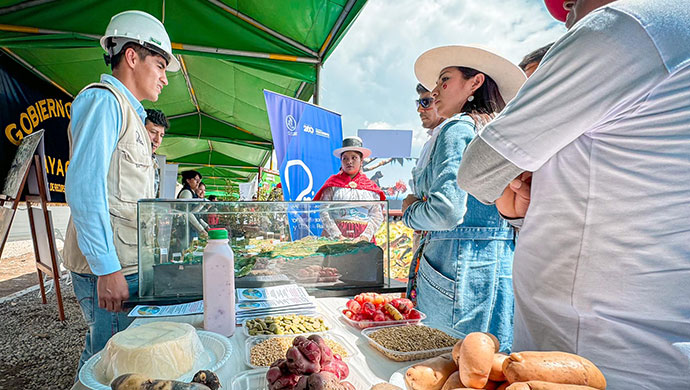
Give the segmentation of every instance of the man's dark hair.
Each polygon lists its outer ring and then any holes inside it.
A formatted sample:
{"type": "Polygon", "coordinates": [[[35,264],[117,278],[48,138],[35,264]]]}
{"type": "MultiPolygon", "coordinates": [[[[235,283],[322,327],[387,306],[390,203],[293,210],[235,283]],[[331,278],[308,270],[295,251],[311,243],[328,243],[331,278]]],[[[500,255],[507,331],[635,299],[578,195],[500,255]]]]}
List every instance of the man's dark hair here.
{"type": "Polygon", "coordinates": [[[429,90],[420,83],[418,83],[416,87],[416,92],[420,95],[424,93],[426,93],[430,92],[429,90]]]}
{"type": "MultiPolygon", "coordinates": [[[[134,42],[127,42],[122,48],[119,53],[113,56],[110,60],[111,70],[115,70],[120,63],[124,59],[124,55],[127,48],[133,48],[141,60],[143,60],[147,57],[151,55],[157,55],[159,54],[142,46],[134,42]]],[[[112,38],[109,39],[112,40],[112,38]]]]}
{"type": "Polygon", "coordinates": [[[209,201],[217,201],[217,199],[216,195],[209,195],[208,198],[209,201]]]}
{"type": "Polygon", "coordinates": [[[518,66],[524,71],[529,64],[534,63],[540,63],[545,55],[552,46],[554,42],[552,42],[526,55],[523,59],[518,66]]]}
{"type": "Polygon", "coordinates": [[[182,179],[182,183],[185,184],[187,183],[187,180],[195,178],[197,175],[201,180],[202,176],[198,171],[192,170],[187,170],[189,171],[184,171],[181,173],[182,179]]]}
{"type": "MultiPolygon", "coordinates": [[[[467,101],[460,111],[472,114],[483,114],[492,115],[500,112],[505,107],[506,103],[501,95],[498,87],[494,80],[489,76],[484,74],[485,78],[484,82],[473,94],[474,98],[473,101],[467,101]]],[[[456,67],[462,74],[465,79],[468,80],[481,72],[472,68],[464,67],[456,67]]]]}
{"type": "Polygon", "coordinates": [[[146,109],[146,113],[147,115],[146,120],[156,125],[162,126],[165,130],[169,129],[170,125],[165,115],[162,111],[154,109],[146,109]]]}

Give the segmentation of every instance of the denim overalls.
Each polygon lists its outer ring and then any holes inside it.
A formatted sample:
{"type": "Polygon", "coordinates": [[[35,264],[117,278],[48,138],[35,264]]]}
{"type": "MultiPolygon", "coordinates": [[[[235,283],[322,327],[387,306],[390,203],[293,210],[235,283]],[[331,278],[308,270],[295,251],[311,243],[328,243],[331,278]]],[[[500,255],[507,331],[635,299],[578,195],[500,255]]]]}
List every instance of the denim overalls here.
{"type": "Polygon", "coordinates": [[[476,134],[474,121],[467,115],[458,115],[444,125],[435,143],[429,164],[413,177],[417,196],[424,200],[411,205],[405,212],[404,220],[407,225],[415,229],[424,231],[420,247],[411,266],[408,294],[416,298],[419,309],[427,315],[427,321],[452,328],[465,334],[477,331],[489,332],[499,337],[502,351],[509,351],[512,345],[514,298],[512,286],[512,266],[515,231],[500,216],[495,206],[484,205],[457,186],[457,171],[465,148],[476,134]]]}

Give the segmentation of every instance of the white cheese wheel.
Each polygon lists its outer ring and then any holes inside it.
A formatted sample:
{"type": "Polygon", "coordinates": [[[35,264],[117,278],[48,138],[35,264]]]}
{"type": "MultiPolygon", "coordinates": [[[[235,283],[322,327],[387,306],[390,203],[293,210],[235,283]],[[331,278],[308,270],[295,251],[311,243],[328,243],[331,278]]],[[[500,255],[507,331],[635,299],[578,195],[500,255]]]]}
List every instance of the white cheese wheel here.
{"type": "Polygon", "coordinates": [[[120,375],[130,373],[136,373],[157,379],[176,379],[194,368],[195,361],[205,352],[194,327],[186,323],[163,322],[154,322],[127,329],[114,335],[107,343],[103,351],[100,365],[104,378],[109,382],[120,375]]]}

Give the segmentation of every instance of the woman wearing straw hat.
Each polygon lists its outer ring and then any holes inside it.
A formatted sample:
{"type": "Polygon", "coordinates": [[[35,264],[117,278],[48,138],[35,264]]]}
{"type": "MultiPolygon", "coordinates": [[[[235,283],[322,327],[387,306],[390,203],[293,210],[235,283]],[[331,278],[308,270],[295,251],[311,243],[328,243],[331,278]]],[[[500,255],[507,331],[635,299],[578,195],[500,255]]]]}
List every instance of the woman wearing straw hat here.
{"type": "Polygon", "coordinates": [[[465,148],[480,128],[494,117],[517,92],[526,78],[519,68],[507,60],[487,50],[465,46],[445,46],[426,51],[415,62],[415,74],[421,84],[431,91],[438,114],[448,119],[432,133],[432,152],[421,157],[423,161],[413,174],[415,193],[403,201],[404,221],[412,229],[424,231],[422,241],[411,266],[408,294],[432,322],[451,327],[461,332],[488,331],[497,336],[501,343],[501,350],[509,350],[512,344],[513,293],[512,288],[512,261],[514,246],[514,230],[501,217],[494,206],[484,205],[457,186],[457,171],[465,148]]]}
{"type": "MultiPolygon", "coordinates": [[[[361,172],[362,161],[371,155],[371,150],[364,147],[362,141],[358,136],[344,138],[341,148],[337,149],[332,153],[341,160],[341,168],[340,172],[330,177],[314,197],[314,201],[324,200],[345,201],[359,200],[364,201],[377,201],[386,199],[385,195],[381,189],[361,172]]],[[[374,241],[374,236],[383,222],[383,213],[381,207],[377,206],[362,207],[343,209],[335,211],[323,212],[321,216],[324,227],[324,234],[330,237],[340,239],[345,238],[368,241],[374,241]]]]}

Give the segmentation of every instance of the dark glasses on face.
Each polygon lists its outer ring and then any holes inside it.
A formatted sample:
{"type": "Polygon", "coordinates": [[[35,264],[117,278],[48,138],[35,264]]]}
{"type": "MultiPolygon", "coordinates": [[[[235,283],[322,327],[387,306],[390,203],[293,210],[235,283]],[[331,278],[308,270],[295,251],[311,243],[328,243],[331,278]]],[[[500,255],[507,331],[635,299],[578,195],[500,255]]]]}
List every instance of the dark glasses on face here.
{"type": "Polygon", "coordinates": [[[433,102],[433,98],[431,97],[426,97],[424,98],[423,98],[415,100],[417,108],[421,107],[420,106],[424,109],[430,109],[433,102]]]}

